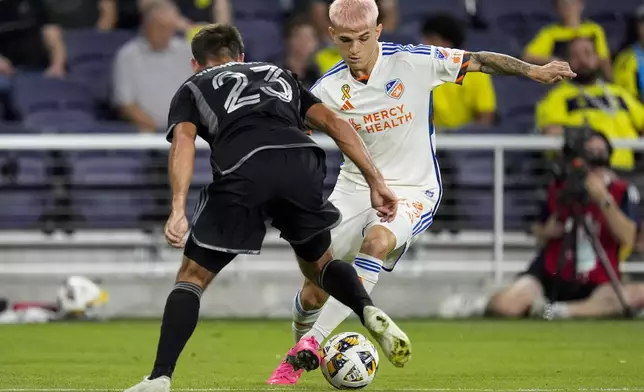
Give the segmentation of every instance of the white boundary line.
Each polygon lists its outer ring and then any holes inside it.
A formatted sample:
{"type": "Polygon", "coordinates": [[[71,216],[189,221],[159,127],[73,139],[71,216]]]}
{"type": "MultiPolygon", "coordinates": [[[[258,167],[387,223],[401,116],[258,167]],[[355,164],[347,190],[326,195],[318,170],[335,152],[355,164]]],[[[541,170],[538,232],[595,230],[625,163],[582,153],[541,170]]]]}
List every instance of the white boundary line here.
{"type": "MultiPolygon", "coordinates": [[[[399,389],[381,388],[369,389],[370,391],[391,392],[562,392],[566,391],[583,392],[644,392],[644,387],[612,387],[610,388],[519,388],[515,389],[477,388],[403,388],[399,389]]],[[[124,389],[106,388],[57,388],[53,389],[43,388],[8,388],[4,389],[0,388],[0,392],[120,392],[124,389]]],[[[178,392],[228,392],[273,391],[277,392],[288,391],[293,392],[294,388],[275,388],[267,386],[259,388],[180,388],[171,390],[178,392]]],[[[315,388],[303,388],[302,391],[307,391],[316,390],[315,388]]]]}

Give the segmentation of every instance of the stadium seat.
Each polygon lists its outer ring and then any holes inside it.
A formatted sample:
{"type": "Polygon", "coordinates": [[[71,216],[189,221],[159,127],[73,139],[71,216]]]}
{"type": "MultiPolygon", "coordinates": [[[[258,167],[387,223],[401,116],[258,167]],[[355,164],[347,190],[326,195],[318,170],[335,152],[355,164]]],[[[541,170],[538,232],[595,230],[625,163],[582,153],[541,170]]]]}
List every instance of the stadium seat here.
{"type": "Polygon", "coordinates": [[[249,57],[248,61],[267,61],[271,59],[282,57],[284,50],[282,27],[278,22],[274,21],[258,19],[238,20],[236,24],[244,39],[247,53],[249,57]]]}
{"type": "Polygon", "coordinates": [[[0,229],[32,229],[37,228],[44,210],[53,200],[51,191],[48,187],[47,174],[48,160],[45,153],[34,151],[14,152],[0,151],[0,229]]]}
{"type": "Polygon", "coordinates": [[[84,221],[79,223],[79,227],[104,228],[136,228],[141,226],[140,219],[145,212],[153,197],[150,187],[151,176],[148,175],[149,157],[143,152],[119,151],[85,151],[68,153],[68,158],[71,168],[71,196],[73,205],[84,221]]]}
{"type": "Polygon", "coordinates": [[[604,30],[609,49],[613,54],[618,52],[626,37],[626,29],[625,27],[627,23],[626,18],[622,16],[614,14],[601,14],[599,15],[591,16],[591,19],[601,25],[604,30]]]}
{"type": "Polygon", "coordinates": [[[533,134],[539,130],[536,129],[535,118],[534,113],[524,112],[516,116],[509,120],[504,121],[503,125],[500,127],[505,133],[514,134],[533,134]]]}
{"type": "Polygon", "coordinates": [[[93,113],[95,109],[95,104],[91,92],[87,87],[75,82],[54,78],[50,78],[39,75],[24,75],[18,74],[14,79],[11,99],[14,106],[18,113],[22,118],[35,113],[46,111],[59,111],[63,110],[67,111],[93,113]]]}
{"type": "Polygon", "coordinates": [[[280,20],[283,15],[282,5],[280,0],[235,0],[234,5],[234,11],[237,21],[244,19],[265,19],[280,20]]]}
{"type": "Polygon", "coordinates": [[[487,32],[477,32],[473,34],[469,34],[463,49],[471,51],[492,51],[516,56],[520,54],[521,48],[515,38],[506,34],[499,30],[493,29],[487,32]]]}
{"type": "Polygon", "coordinates": [[[591,20],[595,15],[608,14],[612,14],[622,16],[632,13],[636,8],[642,4],[642,0],[620,0],[616,1],[598,0],[585,0],[585,13],[591,20]]]}
{"type": "Polygon", "coordinates": [[[448,13],[458,18],[465,19],[467,15],[463,0],[433,0],[429,1],[407,0],[399,0],[398,3],[401,21],[401,25],[409,21],[423,19],[430,13],[448,13]]]}
{"type": "Polygon", "coordinates": [[[67,52],[69,72],[69,79],[87,84],[96,98],[104,101],[108,99],[110,91],[109,85],[111,80],[113,59],[120,47],[135,36],[132,32],[121,30],[106,32],[93,29],[74,29],[64,31],[64,36],[67,52]]]}
{"type": "Polygon", "coordinates": [[[458,215],[469,230],[492,230],[493,226],[494,204],[492,188],[484,190],[464,189],[458,188],[458,215]]]}
{"type": "Polygon", "coordinates": [[[454,169],[455,173],[455,181],[459,186],[472,187],[491,187],[494,181],[493,154],[488,151],[467,151],[459,150],[450,152],[450,154],[455,165],[454,169]]]}
{"type": "Polygon", "coordinates": [[[414,35],[401,33],[385,33],[383,32],[380,38],[380,42],[388,42],[405,45],[411,44],[414,45],[418,44],[420,41],[417,34],[414,35]]]}
{"type": "Polygon", "coordinates": [[[479,2],[483,15],[489,19],[495,19],[499,17],[515,14],[522,15],[549,15],[553,20],[557,17],[551,1],[532,1],[500,0],[486,0],[479,2]]]}
{"type": "MultiPolygon", "coordinates": [[[[398,26],[397,33],[408,37],[420,37],[422,34],[423,19],[421,18],[411,20],[407,20],[403,22],[398,26]]],[[[413,43],[416,44],[420,43],[420,39],[413,43]]]]}
{"type": "Polygon", "coordinates": [[[85,111],[75,110],[47,110],[28,114],[23,117],[24,124],[29,127],[37,129],[44,133],[58,133],[63,132],[69,127],[88,125],[94,122],[95,119],[93,114],[85,111]]]}
{"type": "Polygon", "coordinates": [[[0,134],[19,134],[34,133],[38,133],[40,130],[32,128],[31,127],[27,127],[24,123],[20,122],[8,122],[0,121],[0,134]]]}
{"type": "Polygon", "coordinates": [[[89,133],[104,134],[134,134],[139,133],[139,128],[132,124],[120,121],[97,121],[93,120],[88,122],[70,124],[67,126],[59,130],[60,133],[80,133],[85,134],[89,133]]]}
{"type": "Polygon", "coordinates": [[[480,3],[482,7],[482,14],[485,19],[490,22],[490,26],[494,26],[509,36],[513,37],[522,46],[532,39],[539,30],[542,27],[557,20],[557,16],[554,11],[550,2],[546,1],[528,1],[506,0],[487,0],[480,3]]]}
{"type": "Polygon", "coordinates": [[[516,77],[499,77],[494,79],[495,88],[497,97],[497,104],[498,112],[504,122],[520,121],[524,122],[528,119],[534,119],[535,111],[535,106],[539,100],[545,96],[550,87],[533,81],[516,77]]]}
{"type": "Polygon", "coordinates": [[[535,220],[538,214],[538,194],[533,190],[528,191],[524,190],[507,190],[504,195],[504,230],[528,230],[530,226],[535,220]]]}

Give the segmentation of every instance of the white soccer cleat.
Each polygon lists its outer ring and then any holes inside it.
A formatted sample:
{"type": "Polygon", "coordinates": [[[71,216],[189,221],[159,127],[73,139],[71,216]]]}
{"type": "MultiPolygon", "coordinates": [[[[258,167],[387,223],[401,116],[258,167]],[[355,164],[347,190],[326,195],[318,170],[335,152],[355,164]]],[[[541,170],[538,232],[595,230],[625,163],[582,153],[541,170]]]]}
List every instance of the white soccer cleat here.
{"type": "Polygon", "coordinates": [[[166,376],[162,376],[151,380],[146,377],[141,382],[130,388],[125,390],[124,392],[170,392],[170,387],[171,381],[169,377],[166,376]]]}
{"type": "Polygon", "coordinates": [[[369,331],[372,336],[380,345],[386,356],[393,365],[397,367],[402,367],[411,359],[411,344],[409,339],[405,333],[394,323],[392,319],[381,310],[372,306],[366,306],[363,313],[365,322],[365,326],[369,331]]]}

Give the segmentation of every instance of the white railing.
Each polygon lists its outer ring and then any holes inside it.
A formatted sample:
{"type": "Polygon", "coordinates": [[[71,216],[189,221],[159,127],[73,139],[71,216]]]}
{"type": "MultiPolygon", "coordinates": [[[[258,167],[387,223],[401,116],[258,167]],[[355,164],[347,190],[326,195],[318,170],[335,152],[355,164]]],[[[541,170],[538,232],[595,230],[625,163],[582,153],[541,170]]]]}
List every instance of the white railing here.
{"type": "MultiPolygon", "coordinates": [[[[504,151],[542,151],[560,149],[563,138],[534,135],[457,135],[451,134],[438,136],[438,148],[448,150],[479,150],[494,151],[494,213],[492,242],[493,252],[492,270],[494,274],[494,282],[502,281],[503,273],[514,269],[504,266],[504,243],[507,232],[504,236],[504,194],[503,190],[504,178],[504,151]]],[[[163,135],[152,135],[148,134],[130,135],[70,134],[12,135],[0,135],[0,150],[104,150],[108,149],[123,150],[165,150],[170,147],[163,135]]],[[[644,140],[616,140],[612,143],[617,147],[625,147],[644,152],[644,140]]],[[[337,148],[331,139],[324,135],[316,135],[312,137],[325,149],[333,149],[337,148]]],[[[644,272],[644,262],[634,262],[625,267],[623,271],[644,272]]],[[[196,146],[201,149],[207,149],[208,145],[200,139],[196,146]]],[[[489,262],[480,267],[490,268],[489,262]]],[[[0,241],[1,245],[7,241],[0,241]]]]}

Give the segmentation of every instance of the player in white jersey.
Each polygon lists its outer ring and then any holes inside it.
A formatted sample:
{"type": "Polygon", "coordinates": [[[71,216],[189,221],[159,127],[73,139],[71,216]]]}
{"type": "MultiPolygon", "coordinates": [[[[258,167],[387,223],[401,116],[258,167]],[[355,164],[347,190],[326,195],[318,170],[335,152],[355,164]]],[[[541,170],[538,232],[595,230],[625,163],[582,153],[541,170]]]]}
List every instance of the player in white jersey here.
{"type": "MultiPolygon", "coordinates": [[[[350,122],[362,138],[386,182],[399,198],[398,215],[392,222],[382,222],[371,208],[368,187],[355,165],[346,158],[330,200],[339,208],[343,216],[342,223],[332,231],[334,257],[353,263],[368,293],[376,284],[381,269],[390,271],[413,242],[432,224],[442,193],[432,116],[432,89],[444,83],[462,83],[467,71],[506,75],[522,75],[543,83],[552,83],[575,76],[566,62],[554,62],[544,66],[535,66],[505,55],[487,52],[470,53],[462,50],[420,45],[401,45],[377,42],[383,26],[377,24],[378,11],[374,0],[336,0],[330,7],[329,14],[332,26],[329,31],[343,59],[323,76],[311,89],[312,93],[350,122]]],[[[270,384],[295,384],[304,370],[310,370],[318,365],[300,361],[304,352],[312,352],[352,311],[328,296],[308,280],[294,298],[293,329],[297,344],[268,380],[270,384]]]]}

